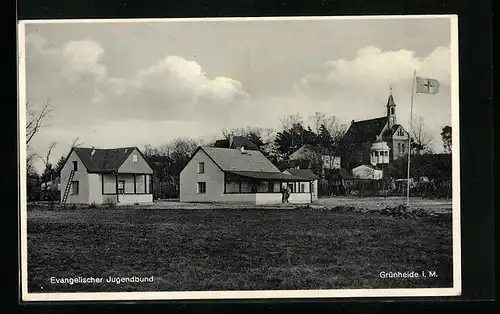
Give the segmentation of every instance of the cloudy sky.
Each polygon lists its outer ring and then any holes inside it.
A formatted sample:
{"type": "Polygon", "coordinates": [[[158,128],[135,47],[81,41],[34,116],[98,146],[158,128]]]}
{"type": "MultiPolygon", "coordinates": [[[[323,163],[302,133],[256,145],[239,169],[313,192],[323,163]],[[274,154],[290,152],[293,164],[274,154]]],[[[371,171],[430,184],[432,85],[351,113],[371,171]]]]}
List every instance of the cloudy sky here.
{"type": "Polygon", "coordinates": [[[451,123],[450,62],[450,23],[447,18],[392,19],[221,21],[116,23],[26,24],[25,32],[26,99],[38,106],[48,99],[55,110],[30,146],[42,155],[51,141],[58,141],[53,153],[55,160],[68,151],[74,138],[78,136],[85,146],[107,147],[161,145],[174,138],[187,136],[209,140],[220,135],[223,128],[254,126],[278,128],[282,117],[298,113],[306,119],[317,111],[336,116],[342,123],[384,116],[389,86],[393,86],[398,122],[407,127],[413,70],[417,69],[417,75],[438,79],[442,85],[437,95],[416,95],[414,103],[414,117],[423,117],[429,131],[435,137],[434,149],[441,151],[440,128],[451,123]]]}

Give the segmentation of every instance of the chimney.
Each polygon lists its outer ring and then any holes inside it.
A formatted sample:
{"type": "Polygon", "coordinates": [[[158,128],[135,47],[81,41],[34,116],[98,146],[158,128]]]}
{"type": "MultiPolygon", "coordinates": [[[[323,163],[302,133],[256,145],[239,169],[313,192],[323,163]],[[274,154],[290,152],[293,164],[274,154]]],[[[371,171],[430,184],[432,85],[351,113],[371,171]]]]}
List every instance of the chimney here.
{"type": "Polygon", "coordinates": [[[91,155],[92,157],[95,153],[95,146],[92,146],[91,155]]]}

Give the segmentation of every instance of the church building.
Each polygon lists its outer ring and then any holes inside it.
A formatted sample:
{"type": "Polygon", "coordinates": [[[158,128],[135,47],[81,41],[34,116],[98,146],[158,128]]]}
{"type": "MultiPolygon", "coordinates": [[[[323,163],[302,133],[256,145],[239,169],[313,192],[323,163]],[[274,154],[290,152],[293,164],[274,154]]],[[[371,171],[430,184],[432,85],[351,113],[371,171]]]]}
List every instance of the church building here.
{"type": "Polygon", "coordinates": [[[408,151],[408,133],[401,125],[397,123],[396,114],[396,105],[391,92],[388,98],[386,106],[386,115],[382,117],[367,120],[357,121],[353,120],[348,130],[341,141],[342,159],[342,167],[350,170],[361,165],[368,165],[383,168],[397,159],[407,155],[408,151]]]}

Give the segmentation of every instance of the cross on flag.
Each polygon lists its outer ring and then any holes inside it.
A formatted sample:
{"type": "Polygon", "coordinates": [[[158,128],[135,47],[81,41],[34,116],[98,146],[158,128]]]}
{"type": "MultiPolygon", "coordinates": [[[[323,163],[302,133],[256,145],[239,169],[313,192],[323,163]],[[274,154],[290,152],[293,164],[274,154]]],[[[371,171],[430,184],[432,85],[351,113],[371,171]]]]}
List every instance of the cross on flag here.
{"type": "Polygon", "coordinates": [[[416,93],[436,94],[440,91],[439,90],[440,85],[438,80],[428,78],[416,77],[416,93]]]}

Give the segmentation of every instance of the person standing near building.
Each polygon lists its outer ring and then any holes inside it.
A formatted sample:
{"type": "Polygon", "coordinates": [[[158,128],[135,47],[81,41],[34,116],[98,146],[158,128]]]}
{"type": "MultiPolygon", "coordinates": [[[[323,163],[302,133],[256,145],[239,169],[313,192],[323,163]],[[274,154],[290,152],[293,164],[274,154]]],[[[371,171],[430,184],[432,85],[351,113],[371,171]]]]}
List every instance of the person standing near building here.
{"type": "Polygon", "coordinates": [[[289,186],[287,185],[284,190],[284,203],[289,203],[289,199],[290,193],[291,192],[289,186]]]}

